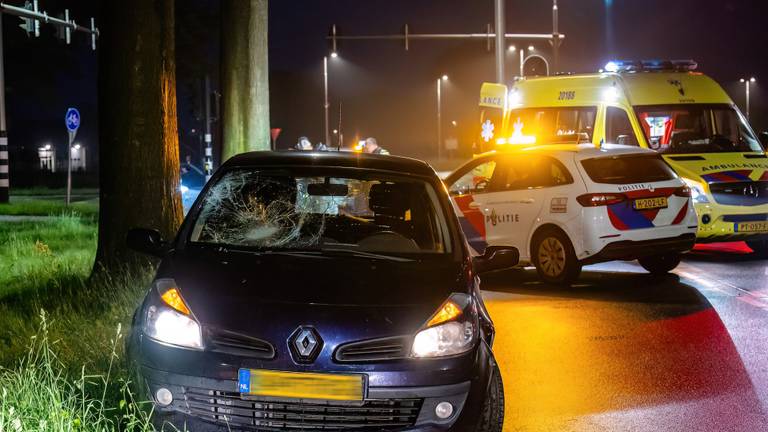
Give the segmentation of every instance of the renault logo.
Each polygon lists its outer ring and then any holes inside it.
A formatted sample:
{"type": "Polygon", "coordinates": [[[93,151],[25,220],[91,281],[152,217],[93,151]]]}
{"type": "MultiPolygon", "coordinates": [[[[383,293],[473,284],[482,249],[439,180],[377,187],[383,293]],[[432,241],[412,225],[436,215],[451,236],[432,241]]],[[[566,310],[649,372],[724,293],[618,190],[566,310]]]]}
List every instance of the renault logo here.
{"type": "Polygon", "coordinates": [[[294,360],[299,363],[310,363],[314,361],[321,350],[323,345],[323,340],[313,327],[303,326],[297,329],[288,339],[288,343],[291,354],[294,360]]]}
{"type": "Polygon", "coordinates": [[[759,194],[759,191],[756,185],[752,184],[747,184],[743,189],[743,194],[744,196],[757,198],[759,194]]]}

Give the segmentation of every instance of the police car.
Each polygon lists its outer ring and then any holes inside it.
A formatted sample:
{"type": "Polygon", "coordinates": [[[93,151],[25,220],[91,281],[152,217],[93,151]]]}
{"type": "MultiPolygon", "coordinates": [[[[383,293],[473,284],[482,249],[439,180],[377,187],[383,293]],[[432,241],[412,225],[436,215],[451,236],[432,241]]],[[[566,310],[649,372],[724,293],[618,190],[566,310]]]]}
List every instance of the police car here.
{"type": "Polygon", "coordinates": [[[665,273],[677,267],[681,254],[692,249],[696,239],[697,219],[689,188],[656,152],[631,146],[615,145],[570,145],[510,146],[509,150],[484,153],[465,164],[445,179],[468,243],[478,253],[482,254],[488,246],[513,246],[519,249],[521,264],[534,264],[542,281],[550,283],[568,284],[577,278],[583,265],[612,260],[637,260],[648,271],[655,274],[665,273]]]}

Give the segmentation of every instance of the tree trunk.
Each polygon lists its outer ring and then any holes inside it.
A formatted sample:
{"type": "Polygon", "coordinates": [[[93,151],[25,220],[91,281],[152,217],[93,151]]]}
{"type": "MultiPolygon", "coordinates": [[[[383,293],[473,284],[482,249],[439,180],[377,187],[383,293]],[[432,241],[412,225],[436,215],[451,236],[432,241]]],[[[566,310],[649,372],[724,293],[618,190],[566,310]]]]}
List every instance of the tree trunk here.
{"type": "Polygon", "coordinates": [[[177,125],[175,69],[174,0],[133,0],[129,1],[109,1],[102,4],[104,19],[100,36],[98,98],[99,106],[100,183],[99,238],[95,270],[116,268],[136,262],[138,256],[126,249],[126,232],[132,227],[146,227],[158,229],[167,240],[174,236],[183,218],[180,191],[180,170],[177,125]]]}
{"type": "Polygon", "coordinates": [[[222,91],[222,131],[223,135],[222,152],[223,161],[239,153],[256,150],[270,150],[268,59],[267,28],[268,18],[268,0],[222,0],[222,53],[221,71],[222,91]]]}

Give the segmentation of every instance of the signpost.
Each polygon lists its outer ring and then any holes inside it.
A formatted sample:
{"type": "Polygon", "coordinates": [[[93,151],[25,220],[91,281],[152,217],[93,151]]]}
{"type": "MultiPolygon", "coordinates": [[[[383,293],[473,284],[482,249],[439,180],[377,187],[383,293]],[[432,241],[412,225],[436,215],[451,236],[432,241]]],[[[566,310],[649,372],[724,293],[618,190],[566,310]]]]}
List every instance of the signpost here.
{"type": "Polygon", "coordinates": [[[68,108],[65,117],[65,123],[69,136],[67,154],[67,182],[66,205],[69,206],[71,201],[71,188],[72,178],[71,171],[72,147],[78,128],[79,128],[81,119],[79,111],[75,108],[68,108]]]}

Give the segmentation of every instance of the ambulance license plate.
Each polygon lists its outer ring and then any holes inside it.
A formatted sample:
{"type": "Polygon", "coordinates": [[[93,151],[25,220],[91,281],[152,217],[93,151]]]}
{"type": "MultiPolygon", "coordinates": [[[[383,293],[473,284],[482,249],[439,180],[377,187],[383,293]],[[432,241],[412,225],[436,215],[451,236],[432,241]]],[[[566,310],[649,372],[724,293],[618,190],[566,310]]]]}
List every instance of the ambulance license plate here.
{"type": "Polygon", "coordinates": [[[644,210],[661,208],[665,208],[668,206],[668,202],[667,197],[654,197],[650,198],[646,198],[636,199],[633,202],[633,206],[635,210],[644,210]]]}
{"type": "Polygon", "coordinates": [[[334,374],[322,373],[288,372],[252,369],[240,369],[238,376],[238,391],[245,396],[254,396],[287,398],[350,401],[360,401],[364,400],[365,376],[361,374],[334,374]]]}
{"type": "Polygon", "coordinates": [[[753,222],[740,222],[735,224],[735,232],[768,232],[768,221],[755,221],[753,222]]]}

